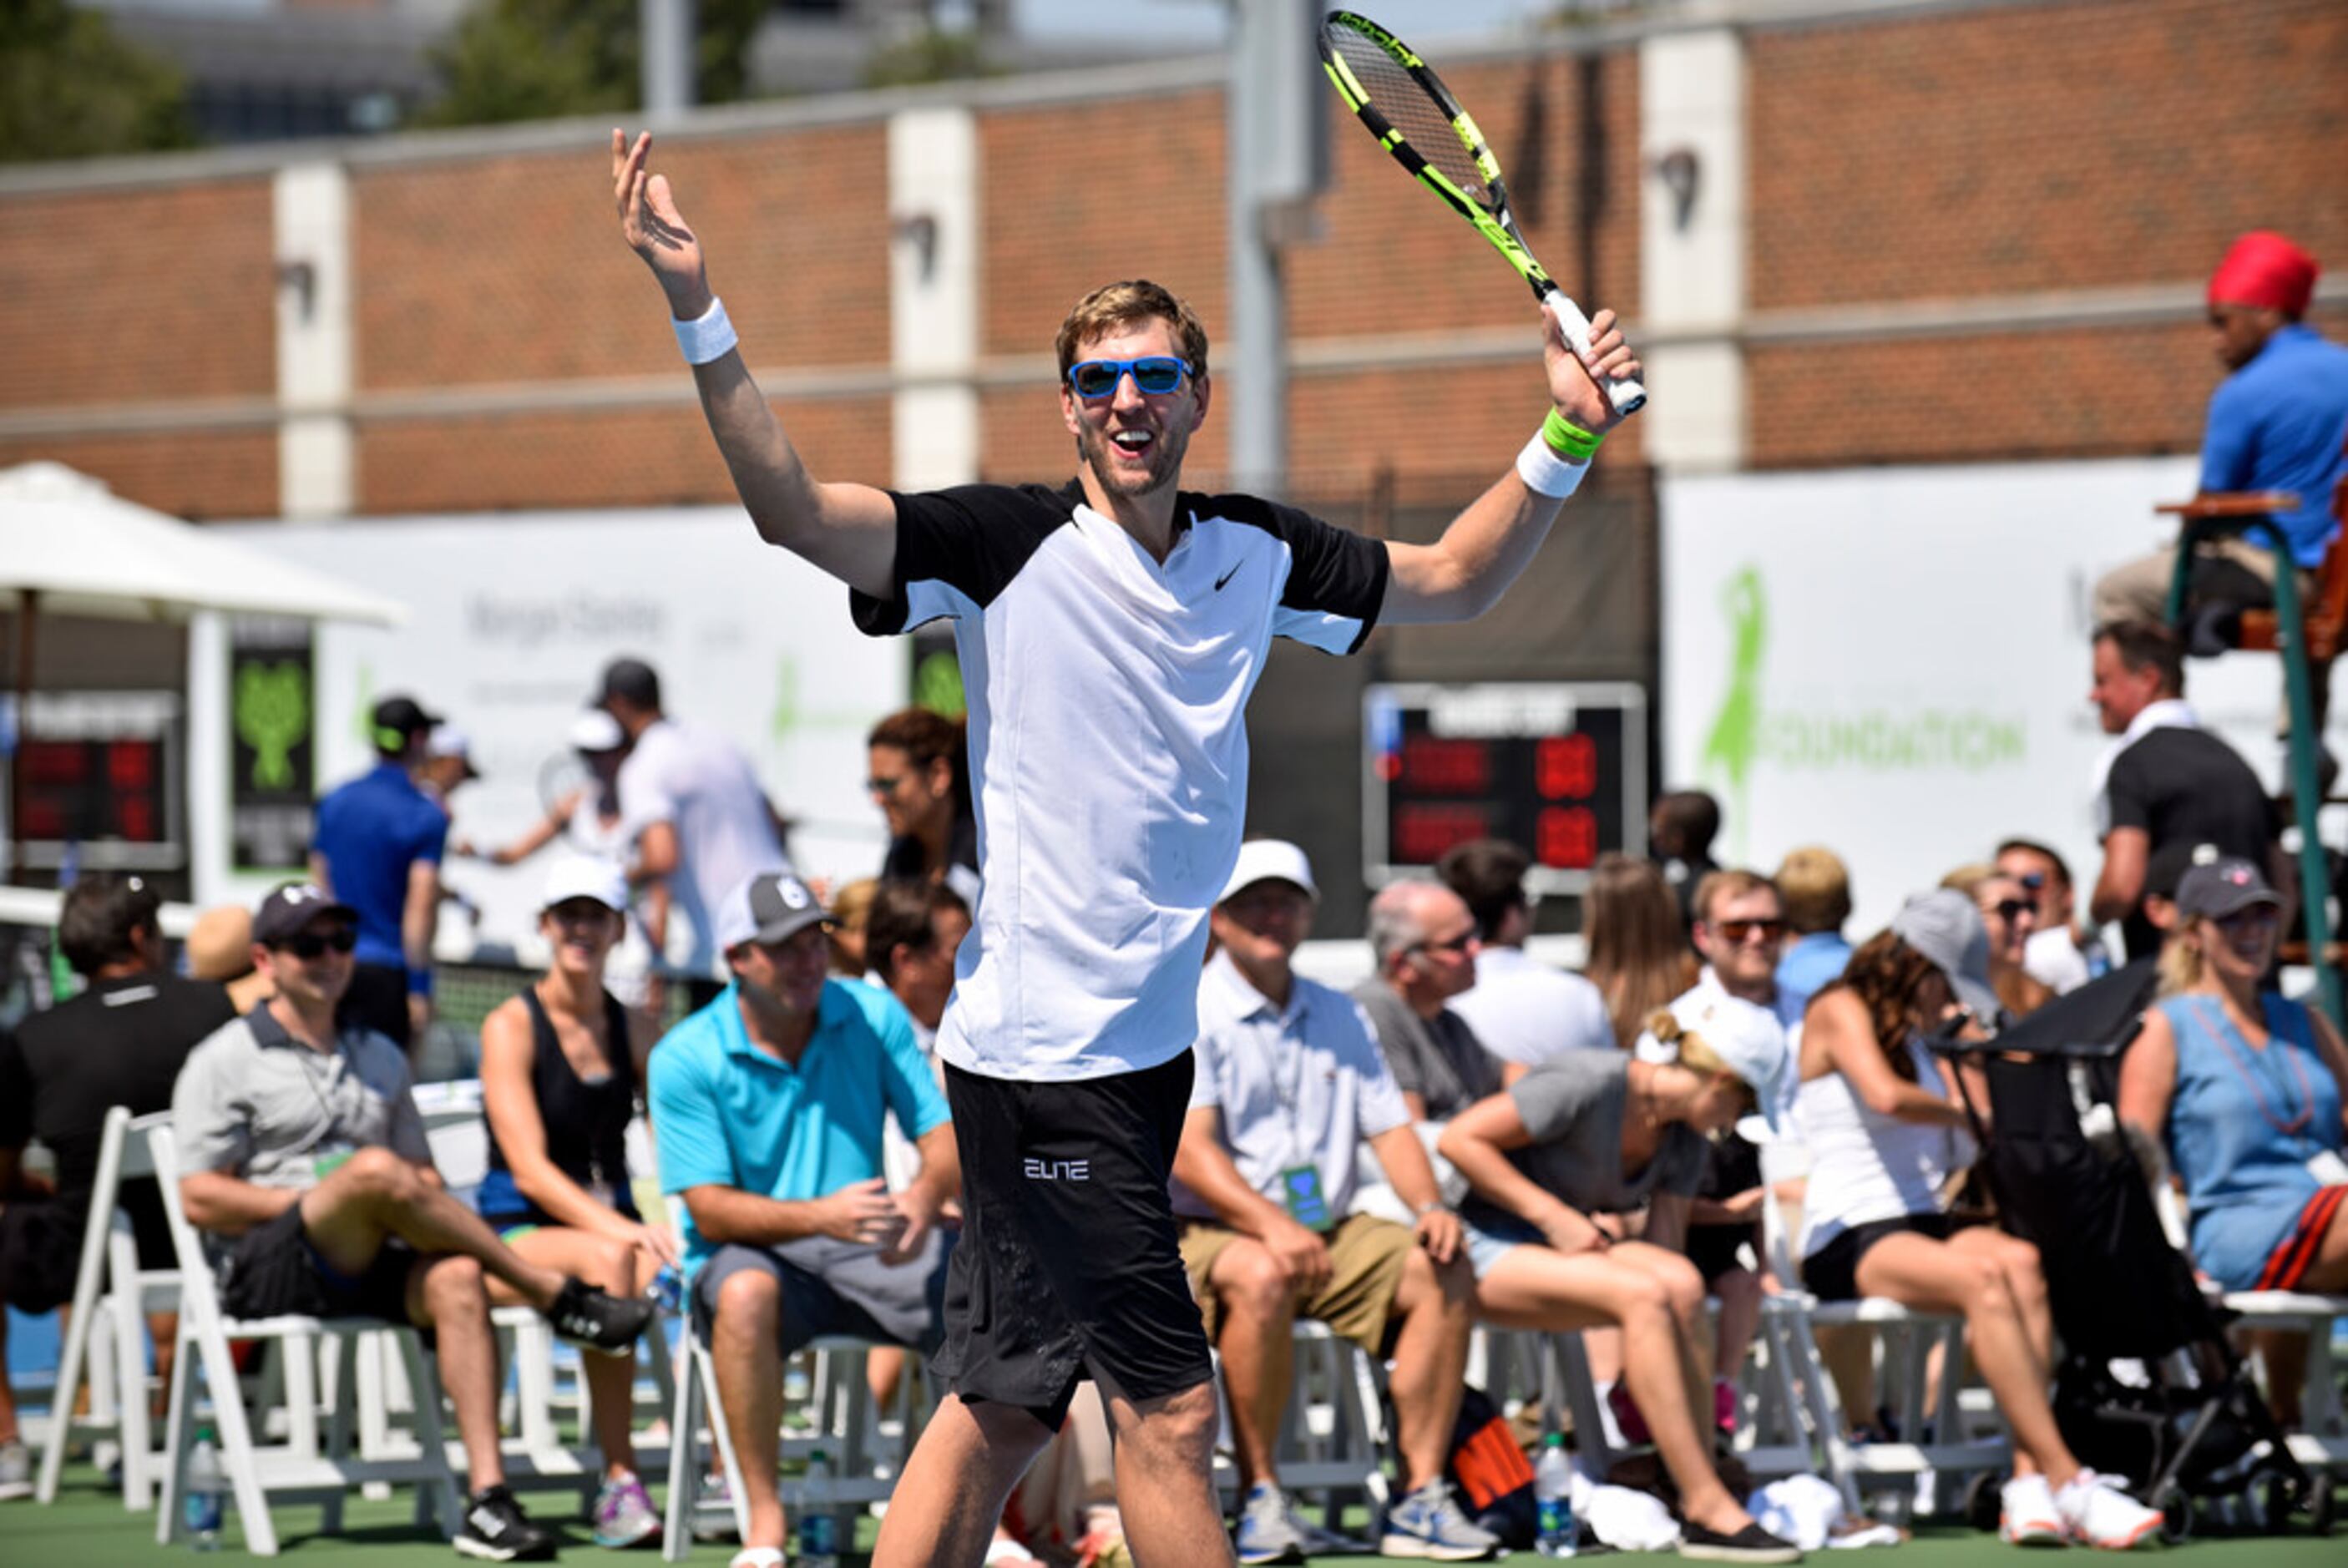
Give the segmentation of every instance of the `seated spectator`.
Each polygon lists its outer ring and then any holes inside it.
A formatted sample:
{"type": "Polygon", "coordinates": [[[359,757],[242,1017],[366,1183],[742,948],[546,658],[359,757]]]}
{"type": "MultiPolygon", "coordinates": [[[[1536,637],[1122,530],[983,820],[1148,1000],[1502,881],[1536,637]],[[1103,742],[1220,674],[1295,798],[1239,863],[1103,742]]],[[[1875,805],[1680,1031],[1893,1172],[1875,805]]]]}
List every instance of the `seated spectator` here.
{"type": "MultiPolygon", "coordinates": [[[[1719,1304],[1713,1396],[1715,1420],[1724,1431],[1734,1430],[1735,1388],[1759,1324],[1762,1291],[1758,1272],[1742,1260],[1747,1244],[1760,1257],[1760,1205],[1767,1198],[1758,1147],[1732,1127],[1708,1140],[1704,1172],[1692,1200],[1684,1250],[1719,1304]]],[[[1800,1023],[1776,980],[1786,930],[1777,890],[1769,881],[1750,871],[1713,872],[1697,890],[1694,942],[1706,961],[1696,986],[1673,1002],[1674,1010],[1694,1007],[1706,995],[1725,995],[1763,1010],[1779,1029],[1800,1023]]],[[[1677,1044],[1652,1024],[1633,1047],[1642,1059],[1669,1061],[1678,1058],[1677,1044]]]]}
{"type": "MultiPolygon", "coordinates": [[[[221,987],[166,974],[158,892],[140,878],[85,873],[64,896],[57,922],[58,949],[88,986],[79,995],[25,1020],[13,1038],[0,1032],[0,1299],[22,1311],[39,1315],[70,1303],[95,1187],[105,1118],[118,1103],[138,1115],[169,1109],[174,1082],[191,1047],[235,1016],[221,987]],[[20,1157],[36,1136],[55,1157],[54,1184],[36,1182],[23,1170],[20,1157]]],[[[124,1182],[116,1202],[130,1216],[141,1268],[161,1271],[177,1267],[160,1194],[149,1179],[124,1182]]],[[[6,1374],[5,1313],[0,1313],[0,1501],[30,1494],[30,1470],[6,1374]]],[[[159,1377],[168,1387],[176,1347],[177,1314],[149,1314],[159,1377]]]]}
{"type": "Polygon", "coordinates": [[[2034,841],[2013,837],[1999,844],[1993,860],[1997,870],[2019,882],[2036,904],[2037,923],[2026,944],[2023,967],[2030,976],[2057,996],[2076,989],[2110,969],[2110,957],[2096,933],[2078,928],[2075,888],[2066,862],[2055,850],[2034,841]]]}
{"type": "Polygon", "coordinates": [[[265,1001],[270,994],[268,983],[252,963],[252,913],[239,903],[216,905],[198,915],[183,944],[188,978],[216,984],[223,988],[234,1014],[241,1015],[265,1001]]]}
{"type": "Polygon", "coordinates": [[[1531,959],[1524,949],[1532,929],[1532,903],[1523,885],[1530,858],[1519,846],[1496,840],[1479,840],[1455,846],[1437,862],[1437,877],[1464,901],[1476,921],[1479,943],[1473,985],[1451,1002],[1487,1051],[1519,1070],[1571,1049],[1612,1049],[1616,1043],[1602,996],[1587,979],[1531,959]]]}
{"type": "Polygon", "coordinates": [[[1941,888],[1960,892],[1973,900],[1988,941],[1988,977],[2000,1006],[1998,1016],[1977,1020],[1993,1033],[2038,1009],[2054,997],[2053,990],[2029,975],[2025,965],[2028,941],[2037,929],[2038,915],[2035,896],[2020,880],[1987,863],[1973,862],[1953,870],[1941,879],[1941,888]]]}
{"type": "Polygon", "coordinates": [[[1466,1021],[1447,1004],[1473,985],[1479,946],[1475,920],[1458,896],[1434,882],[1401,881],[1381,891],[1371,903],[1367,933],[1377,971],[1350,993],[1363,1009],[1414,1122],[1438,1122],[1501,1087],[1501,1062],[1485,1050],[1466,1021]]]}
{"type": "MultiPolygon", "coordinates": [[[[2194,1259],[2199,1269],[2228,1290],[2292,1290],[2326,1295],[2348,1290],[2348,1161],[2343,1161],[2343,1099],[2348,1099],[2348,1053],[2324,1014],[2259,987],[2272,962],[2282,915],[2281,900],[2250,861],[2225,858],[2186,872],[2176,893],[2178,924],[2160,957],[2164,998],[2144,1016],[2141,1031],[2122,1059],[2118,1115],[2141,1146],[2161,1150],[2186,1189],[2194,1259]]],[[[2293,1335],[2285,1366],[2269,1355],[2269,1399],[2286,1426],[2298,1426],[2306,1345],[2293,1335]]]]}
{"type": "Polygon", "coordinates": [[[883,811],[891,836],[880,877],[944,882],[969,908],[975,910],[980,886],[975,815],[963,767],[966,742],[963,724],[924,707],[911,707],[887,717],[868,736],[870,771],[867,788],[883,811]]]}
{"type": "Polygon", "coordinates": [[[2116,738],[2102,760],[2095,795],[2105,858],[2090,900],[2090,919],[2098,923],[2121,922],[2128,957],[2141,959],[2158,951],[2158,934],[2141,912],[2144,875],[2149,857],[2172,842],[2214,843],[2224,853],[2267,868],[2271,880],[2287,887],[2288,864],[2278,849],[2281,819],[2257,776],[2226,741],[2204,730],[2183,696],[2184,668],[2174,635],[2158,624],[2124,623],[2099,627],[2093,645],[2093,699],[2104,731],[2116,738]]]}
{"type": "MultiPolygon", "coordinates": [[[[832,916],[828,932],[833,974],[847,980],[870,979],[874,972],[867,955],[866,926],[880,884],[878,878],[855,878],[843,883],[825,900],[832,916]]],[[[822,897],[824,889],[813,889],[822,897]]]]}
{"type": "Polygon", "coordinates": [[[1493,1554],[1498,1542],[1461,1515],[1444,1478],[1468,1352],[1470,1278],[1457,1216],[1445,1207],[1411,1115],[1356,1006],[1343,995],[1294,974],[1290,960],[1311,929],[1316,894],[1307,857],[1292,843],[1261,839],[1246,843],[1210,920],[1218,949],[1201,977],[1194,1086],[1175,1162],[1174,1209],[1181,1220],[1181,1252],[1220,1358],[1243,1503],[1234,1542],[1242,1563],[1301,1562],[1312,1540],[1282,1491],[1273,1450],[1291,1391],[1292,1325],[1299,1315],[1319,1320],[1393,1367],[1391,1381],[1406,1496],[1387,1512],[1385,1554],[1467,1562],[1493,1554]],[[1353,1212],[1356,1147],[1365,1140],[1417,1222],[1414,1228],[1353,1212]]]}
{"type": "Polygon", "coordinates": [[[254,962],[273,985],[273,1000],[215,1031],[191,1054],[175,1087],[172,1108],[182,1206],[213,1251],[223,1307],[235,1317],[360,1315],[430,1328],[436,1334],[440,1378],[453,1405],[472,1491],[455,1540],[459,1553],[498,1561],[551,1558],[559,1538],[529,1520],[504,1483],[496,1414],[499,1382],[484,1275],[499,1280],[546,1315],[563,1339],[612,1355],[626,1354],[651,1317],[650,1303],[621,1299],[517,1255],[471,1210],[448,1194],[433,1167],[403,1051],[384,1035],[335,1022],[336,1006],[352,980],[356,914],[314,886],[288,882],[269,893],[253,918],[254,962]]]}
{"type": "Polygon", "coordinates": [[[1601,855],[1594,865],[1584,913],[1585,975],[1599,988],[1608,1008],[1618,1047],[1628,1049],[1644,1028],[1647,1018],[1695,983],[1699,965],[1691,950],[1679,906],[1662,871],[1653,863],[1612,852],[1601,855]]]}
{"type": "MultiPolygon", "coordinates": [[[[475,1205],[508,1245],[525,1261],[580,1277],[619,1297],[644,1296],[662,1266],[677,1262],[676,1244],[666,1224],[647,1224],[638,1212],[627,1166],[626,1132],[640,1106],[641,1057],[626,1010],[603,986],[603,967],[624,928],[627,886],[618,864],[575,855],[552,866],[541,897],[540,924],[552,949],[548,972],[528,989],[492,1010],[482,1025],[479,1075],[488,1134],[488,1170],[475,1205]]],[[[661,1524],[637,1472],[633,1439],[633,1360],[595,1356],[582,1364],[605,1473],[590,1512],[594,1541],[608,1549],[631,1547],[659,1532],[661,1524]]],[[[489,1293],[498,1305],[519,1298],[493,1279],[489,1293]]]]}
{"type": "Polygon", "coordinates": [[[1809,846],[1790,851],[1771,880],[1777,890],[1789,938],[1775,975],[1780,1005],[1797,1021],[1812,995],[1839,977],[1854,949],[1841,932],[1852,908],[1848,869],[1838,856],[1824,847],[1809,846]]]}
{"type": "Polygon", "coordinates": [[[814,1338],[830,1333],[932,1350],[939,1344],[950,1239],[936,1228],[942,1208],[959,1189],[959,1162],[946,1106],[897,1001],[872,986],[829,978],[825,911],[807,888],[787,872],[755,874],[719,904],[713,934],[736,978],[716,998],[669,1031],[649,1059],[649,1098],[663,1192],[683,1199],[685,1272],[695,1326],[713,1353],[724,1411],[744,1475],[748,1526],[736,1568],[777,1568],[786,1526],[777,1484],[784,1359],[814,1338]],[[881,1163],[883,1118],[893,1113],[922,1156],[917,1178],[897,1192],[887,1191],[881,1163]]]}
{"type": "Polygon", "coordinates": [[[1649,851],[1679,904],[1684,931],[1694,923],[1694,892],[1704,876],[1718,869],[1711,851],[1722,823],[1718,800],[1704,790],[1680,790],[1660,796],[1650,810],[1649,851]]]}
{"type": "Polygon", "coordinates": [[[1958,1230],[1942,1207],[1950,1179],[1972,1161],[1972,1147],[1949,1069],[1924,1047],[1923,1037],[1996,1015],[1997,1000],[1988,983],[1988,937],[1972,900],[1945,888],[1910,900],[1888,929],[1859,947],[1842,980],[1813,998],[1800,1039],[1798,1117],[1811,1151],[1801,1269],[1803,1285],[1824,1302],[1878,1296],[1926,1311],[1962,1314],[1971,1352],[2012,1431],[2016,1465],[2002,1496],[2001,1537],[2011,1543],[2127,1547],[2152,1536],[2162,1516],[2099,1481],[2071,1452],[2056,1425],[2048,1395],[2054,1326],[2036,1248],[1988,1225],[1958,1230]]]}
{"type": "Polygon", "coordinates": [[[1479,1317],[1502,1326],[1553,1333],[1618,1325],[1622,1336],[1622,1375],[1679,1493],[1684,1555],[1728,1562],[1793,1563],[1799,1551],[1762,1529],[1723,1483],[1712,1460],[1715,1416],[1704,1284],[1694,1264],[1678,1251],[1704,1162],[1705,1139],[1759,1109],[1776,1117],[1787,1072],[1783,1035],[1767,1014],[1714,989],[1695,993],[1663,1016],[1678,1047],[1676,1062],[1637,1060],[1620,1053],[1574,1053],[1531,1070],[1509,1088],[1460,1112],[1444,1130],[1438,1149],[1474,1188],[1464,1208],[1479,1317]],[[1645,1239],[1617,1241],[1594,1218],[1645,1210],[1645,1239]]]}

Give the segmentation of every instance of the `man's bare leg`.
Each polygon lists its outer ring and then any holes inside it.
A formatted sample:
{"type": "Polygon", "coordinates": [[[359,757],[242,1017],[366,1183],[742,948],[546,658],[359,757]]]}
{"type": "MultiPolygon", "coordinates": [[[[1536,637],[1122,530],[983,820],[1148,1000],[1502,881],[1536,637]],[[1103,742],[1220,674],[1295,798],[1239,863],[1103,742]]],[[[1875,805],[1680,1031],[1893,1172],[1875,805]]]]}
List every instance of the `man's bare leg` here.
{"type": "Polygon", "coordinates": [[[524,1302],[542,1311],[551,1305],[565,1282],[560,1273],[530,1264],[514,1254],[479,1215],[427,1179],[421,1169],[386,1148],[371,1147],[358,1151],[300,1200],[304,1232],[323,1260],[348,1276],[362,1274],[375,1260],[386,1238],[396,1237],[422,1256],[461,1255],[474,1259],[489,1274],[509,1284],[524,1302]]]}
{"type": "MultiPolygon", "coordinates": [[[[873,1568],[958,1568],[981,1563],[1013,1489],[1052,1437],[1050,1430],[1027,1409],[983,1401],[968,1403],[949,1393],[928,1421],[897,1485],[871,1560],[873,1568]]],[[[1213,1527],[1220,1540],[1222,1526],[1218,1516],[1213,1527]]]]}
{"type": "Polygon", "coordinates": [[[727,1276],[719,1285],[710,1348],[727,1426],[742,1475],[748,1527],[742,1546],[781,1548],[786,1542],[786,1525],[777,1481],[782,1404],[782,1369],[778,1336],[781,1300],[780,1281],[762,1270],[746,1269],[727,1276]]]}
{"type": "Polygon", "coordinates": [[[410,1322],[435,1329],[440,1377],[454,1410],[456,1425],[466,1453],[469,1489],[475,1492],[504,1481],[497,1413],[499,1380],[494,1333],[480,1264],[468,1256],[443,1255],[420,1257],[408,1272],[406,1296],[410,1322]]]}
{"type": "Polygon", "coordinates": [[[1259,1481],[1277,1482],[1274,1449],[1292,1384],[1294,1298],[1292,1285],[1276,1257],[1257,1240],[1242,1237],[1222,1247],[1207,1274],[1220,1310],[1217,1340],[1224,1387],[1229,1398],[1234,1459],[1242,1492],[1259,1481]]]}
{"type": "Polygon", "coordinates": [[[1126,1538],[1138,1561],[1153,1568],[1228,1568],[1235,1561],[1211,1480],[1212,1447],[1217,1429],[1217,1398],[1211,1378],[1173,1394],[1136,1402],[1106,1379],[1101,1383],[1117,1446],[1117,1496],[1126,1538]]]}
{"type": "Polygon", "coordinates": [[[1397,1445],[1405,1473],[1406,1492],[1442,1478],[1456,1424],[1473,1323],[1472,1309],[1474,1277],[1463,1255],[1439,1268],[1423,1249],[1412,1247],[1395,1301],[1403,1324],[1395,1339],[1390,1389],[1395,1412],[1397,1445]]]}

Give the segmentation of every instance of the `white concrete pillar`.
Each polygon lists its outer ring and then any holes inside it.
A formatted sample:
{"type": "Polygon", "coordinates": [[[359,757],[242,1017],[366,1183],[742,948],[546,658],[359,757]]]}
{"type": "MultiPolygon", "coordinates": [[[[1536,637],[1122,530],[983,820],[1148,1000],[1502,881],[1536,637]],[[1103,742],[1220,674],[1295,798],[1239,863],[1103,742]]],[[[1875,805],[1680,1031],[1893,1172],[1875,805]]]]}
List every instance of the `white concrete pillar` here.
{"type": "Polygon", "coordinates": [[[974,379],[980,346],[977,125],[967,108],[948,106],[901,111],[889,123],[890,210],[893,231],[891,256],[891,366],[899,377],[919,380],[895,392],[892,411],[893,484],[902,490],[972,482],[980,476],[980,406],[974,379]]]}
{"type": "Polygon", "coordinates": [[[1745,52],[1741,36],[1731,28],[1651,36],[1641,45],[1642,256],[1641,325],[1657,340],[1643,352],[1653,401],[1642,416],[1647,451],[1665,469],[1733,469],[1743,465],[1747,447],[1744,356],[1735,338],[1746,308],[1747,201],[1745,52]]]}
{"type": "Polygon", "coordinates": [[[276,307],[277,386],[281,413],[279,444],[281,513],[289,520],[346,517],[355,506],[355,452],[349,407],[353,386],[353,299],[347,170],[336,162],[288,165],[276,173],[273,193],[274,250],[278,271],[276,307]]]}

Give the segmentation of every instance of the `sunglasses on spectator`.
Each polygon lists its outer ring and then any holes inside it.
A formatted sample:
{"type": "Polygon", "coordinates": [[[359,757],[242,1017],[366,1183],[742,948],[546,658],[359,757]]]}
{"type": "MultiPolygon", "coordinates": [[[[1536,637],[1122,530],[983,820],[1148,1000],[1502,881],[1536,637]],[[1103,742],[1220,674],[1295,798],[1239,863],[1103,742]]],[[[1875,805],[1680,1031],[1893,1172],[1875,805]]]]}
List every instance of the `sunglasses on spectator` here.
{"type": "Polygon", "coordinates": [[[2047,879],[2044,873],[2038,872],[2028,872],[2015,874],[2013,879],[2034,892],[2042,891],[2046,884],[2047,879]]]}
{"type": "Polygon", "coordinates": [[[893,794],[903,782],[905,776],[901,775],[892,777],[873,776],[865,781],[868,792],[874,795],[885,796],[893,794]]]}
{"type": "Polygon", "coordinates": [[[1452,954],[1465,954],[1475,942],[1478,935],[1472,927],[1453,939],[1440,942],[1427,940],[1416,944],[1416,950],[1452,954]]]}
{"type": "Polygon", "coordinates": [[[2036,906],[2034,901],[2024,899],[2009,899],[2001,901],[1993,906],[1995,913],[2009,923],[2025,913],[2035,914],[2036,906]]]}
{"type": "Polygon", "coordinates": [[[1085,361],[1073,366],[1066,374],[1069,384],[1080,397],[1093,401],[1111,397],[1123,378],[1129,373],[1138,392],[1148,395],[1163,395],[1177,391],[1191,369],[1186,359],[1169,356],[1156,356],[1129,359],[1104,359],[1085,361]]]}
{"type": "Polygon", "coordinates": [[[1714,927],[1730,944],[1743,944],[1756,938],[1764,942],[1779,940],[1785,934],[1786,926],[1783,919],[1746,920],[1731,919],[1714,923],[1714,927]]]}
{"type": "Polygon", "coordinates": [[[339,926],[326,932],[304,932],[274,944],[276,951],[289,953],[304,962],[314,961],[330,950],[338,954],[349,954],[355,951],[357,940],[355,930],[348,926],[339,926]]]}

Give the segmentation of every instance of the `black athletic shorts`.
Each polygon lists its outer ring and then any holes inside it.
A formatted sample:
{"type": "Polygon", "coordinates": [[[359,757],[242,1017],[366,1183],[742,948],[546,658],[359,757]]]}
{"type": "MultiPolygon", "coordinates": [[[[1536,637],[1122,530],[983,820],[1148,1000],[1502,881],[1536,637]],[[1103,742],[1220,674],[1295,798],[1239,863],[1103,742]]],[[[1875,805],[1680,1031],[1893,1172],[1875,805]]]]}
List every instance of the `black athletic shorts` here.
{"type": "Polygon", "coordinates": [[[72,1300],[77,1280],[84,1220],[62,1204],[42,1196],[10,1200],[0,1212],[0,1299],[23,1312],[38,1315],[72,1300]]]}
{"type": "Polygon", "coordinates": [[[1945,1241],[1956,1229],[1950,1215],[1928,1212],[1849,1227],[1801,1262],[1800,1274],[1805,1289],[1822,1302],[1853,1300],[1859,1296],[1854,1272],[1866,1253],[1880,1241],[1896,1234],[1919,1233],[1936,1241],[1945,1241]]]}
{"type": "Polygon", "coordinates": [[[1210,1353],[1179,1252],[1168,1185],[1189,1096],[1194,1061],[1187,1050],[1171,1061],[1144,1071],[1072,1082],[1031,1082],[992,1078],[945,1068],[946,1087],[962,1166],[965,1222],[949,1268],[945,1303],[946,1335],[932,1368],[959,1397],[1025,1408],[1056,1431],[1080,1379],[1106,1378],[1128,1399],[1153,1399],[1197,1386],[1211,1377],[1210,1353]]]}
{"type": "Polygon", "coordinates": [[[235,1318],[263,1318],[283,1315],[370,1317],[394,1324],[407,1325],[407,1281],[417,1255],[400,1241],[387,1240],[373,1262],[356,1278],[341,1274],[320,1256],[304,1232],[298,1203],[233,1241],[219,1284],[223,1308],[235,1318]]]}

